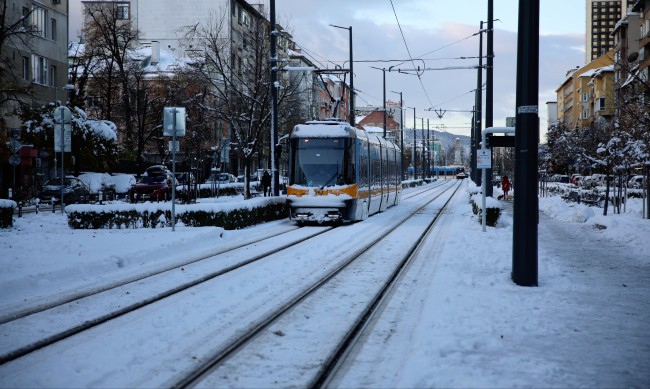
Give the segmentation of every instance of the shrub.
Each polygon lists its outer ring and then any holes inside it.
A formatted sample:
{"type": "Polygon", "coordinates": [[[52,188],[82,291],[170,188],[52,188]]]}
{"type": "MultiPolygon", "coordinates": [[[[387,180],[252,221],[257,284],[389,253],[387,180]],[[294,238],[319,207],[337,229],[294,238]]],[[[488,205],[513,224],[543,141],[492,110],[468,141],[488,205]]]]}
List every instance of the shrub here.
{"type": "MultiPolygon", "coordinates": [[[[218,226],[227,229],[237,229],[264,222],[286,218],[288,214],[285,199],[268,197],[248,200],[232,204],[212,203],[181,205],[175,206],[176,216],[176,221],[191,227],[218,226]]],[[[145,203],[140,204],[82,205],[71,205],[65,208],[68,215],[68,225],[73,229],[126,228],[159,228],[171,226],[171,203],[145,203]]]]}
{"type": "MultiPolygon", "coordinates": [[[[486,225],[494,227],[497,223],[500,216],[501,210],[501,206],[495,198],[491,197],[486,197],[486,225]]],[[[482,201],[481,194],[475,194],[470,196],[470,201],[472,208],[473,213],[478,216],[478,220],[482,225],[482,201]]]]}
{"type": "Polygon", "coordinates": [[[0,228],[7,228],[13,226],[13,215],[15,211],[16,206],[17,206],[16,202],[12,200],[8,200],[0,199],[0,228]]]}

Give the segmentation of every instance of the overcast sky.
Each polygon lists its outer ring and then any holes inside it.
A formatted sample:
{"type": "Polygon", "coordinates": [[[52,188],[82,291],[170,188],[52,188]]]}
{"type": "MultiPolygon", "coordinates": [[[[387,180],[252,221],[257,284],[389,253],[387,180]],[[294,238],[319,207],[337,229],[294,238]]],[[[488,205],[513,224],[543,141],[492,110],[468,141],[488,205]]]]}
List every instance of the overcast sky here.
{"type": "MultiPolygon", "coordinates": [[[[382,105],[382,72],[369,67],[412,68],[412,63],[384,62],[369,63],[360,61],[424,58],[427,68],[466,67],[478,64],[478,59],[457,59],[478,56],[479,38],[472,35],[479,31],[480,20],[487,21],[487,0],[450,1],[446,0],[340,0],[319,1],[309,0],[276,0],[277,21],[292,33],[294,39],[319,66],[333,68],[336,64],[348,68],[349,51],[348,30],[332,28],[330,24],[353,27],[353,39],[355,87],[358,91],[357,105],[382,105]]],[[[416,107],[417,127],[421,126],[421,118],[429,119],[430,128],[441,127],[452,133],[469,135],[471,113],[454,111],[471,111],[474,104],[474,91],[477,86],[477,72],[474,68],[453,70],[434,70],[425,72],[419,77],[386,71],[387,98],[399,102],[399,95],[389,91],[403,92],[404,106],[416,107]],[[441,120],[432,109],[446,111],[441,120]]],[[[555,89],[564,81],[567,70],[584,65],[585,35],[585,0],[540,0],[540,127],[545,133],[547,116],[546,101],[556,101],[555,89]]],[[[518,0],[494,0],[494,7],[494,43],[494,126],[503,126],[507,116],[515,116],[517,27],[518,23],[518,0]]],[[[71,30],[78,28],[80,0],[71,0],[71,30]]],[[[406,127],[413,127],[413,108],[405,113],[406,127]]],[[[263,2],[268,6],[270,0],[250,1],[263,2]]],[[[71,38],[77,34],[71,31],[71,38]]]]}

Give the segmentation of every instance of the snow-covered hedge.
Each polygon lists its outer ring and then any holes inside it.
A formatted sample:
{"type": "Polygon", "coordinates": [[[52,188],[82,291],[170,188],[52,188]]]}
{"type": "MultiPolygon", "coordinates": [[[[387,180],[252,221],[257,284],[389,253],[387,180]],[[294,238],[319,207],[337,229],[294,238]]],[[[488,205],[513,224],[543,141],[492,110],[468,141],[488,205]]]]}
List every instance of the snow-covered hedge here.
{"type": "MultiPolygon", "coordinates": [[[[497,223],[501,213],[502,206],[497,200],[492,197],[486,197],[486,225],[494,227],[497,223]]],[[[470,195],[470,202],[472,206],[473,213],[478,216],[479,223],[482,223],[482,198],[481,193],[470,195]]]]}
{"type": "Polygon", "coordinates": [[[13,226],[13,216],[15,209],[17,205],[15,201],[12,200],[0,199],[0,228],[7,228],[13,226]]]}
{"type": "MultiPolygon", "coordinates": [[[[218,226],[227,229],[237,229],[263,222],[281,219],[288,217],[285,197],[265,197],[236,202],[189,204],[185,205],[179,204],[175,206],[176,222],[185,226],[199,227],[206,226],[218,226]]],[[[171,227],[171,203],[109,204],[104,205],[88,204],[68,205],[65,210],[68,216],[68,224],[72,229],[129,228],[148,228],[171,227]]]]}

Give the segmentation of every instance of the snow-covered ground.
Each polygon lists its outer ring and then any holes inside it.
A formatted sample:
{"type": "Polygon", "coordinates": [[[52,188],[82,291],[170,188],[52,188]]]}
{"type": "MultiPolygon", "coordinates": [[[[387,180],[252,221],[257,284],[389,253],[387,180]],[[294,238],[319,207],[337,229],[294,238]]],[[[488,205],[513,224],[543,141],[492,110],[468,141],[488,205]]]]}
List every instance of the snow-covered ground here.
{"type": "MultiPolygon", "coordinates": [[[[368,337],[365,349],[355,354],[356,368],[348,372],[337,385],[351,387],[645,387],[650,383],[650,264],[650,221],[641,219],[641,200],[630,199],[626,214],[602,216],[602,209],[566,202],[557,197],[540,197],[539,256],[539,288],[517,287],[511,280],[512,216],[512,207],[505,203],[505,213],[496,227],[483,232],[463,193],[454,204],[449,237],[443,246],[428,247],[432,263],[413,270],[386,310],[388,324],[378,325],[374,336],[368,337]]],[[[14,306],[30,296],[73,285],[104,281],[152,265],[132,260],[143,257],[159,264],[202,252],[208,252],[225,239],[236,240],[272,231],[278,221],[237,231],[226,231],[217,227],[112,230],[70,230],[64,214],[42,212],[16,218],[12,228],[0,229],[0,295],[4,296],[0,307],[14,306]]],[[[397,215],[403,210],[398,206],[386,211],[397,215]]],[[[0,374],[0,388],[8,377],[0,374]]],[[[1,337],[10,337],[11,333],[0,333],[1,337]]]]}

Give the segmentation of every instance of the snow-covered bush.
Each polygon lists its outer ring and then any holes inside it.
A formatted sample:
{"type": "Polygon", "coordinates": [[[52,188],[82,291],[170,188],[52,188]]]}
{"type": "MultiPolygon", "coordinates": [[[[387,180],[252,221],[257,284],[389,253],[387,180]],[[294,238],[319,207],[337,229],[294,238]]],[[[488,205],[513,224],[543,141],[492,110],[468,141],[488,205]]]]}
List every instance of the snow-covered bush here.
{"type": "MultiPolygon", "coordinates": [[[[208,203],[179,205],[175,207],[176,221],[191,227],[218,226],[227,229],[238,229],[264,222],[286,218],[288,214],[285,199],[281,197],[270,197],[266,198],[258,198],[232,203],[208,203]]],[[[68,216],[68,225],[74,229],[87,229],[158,228],[171,226],[171,203],[150,203],[128,204],[119,203],[103,205],[89,204],[77,204],[67,206],[65,210],[68,216]]]]}
{"type": "Polygon", "coordinates": [[[15,201],[9,200],[0,199],[0,228],[7,228],[13,226],[13,216],[15,209],[17,205],[15,201]]]}

